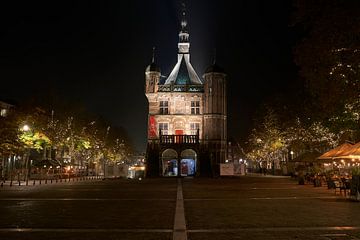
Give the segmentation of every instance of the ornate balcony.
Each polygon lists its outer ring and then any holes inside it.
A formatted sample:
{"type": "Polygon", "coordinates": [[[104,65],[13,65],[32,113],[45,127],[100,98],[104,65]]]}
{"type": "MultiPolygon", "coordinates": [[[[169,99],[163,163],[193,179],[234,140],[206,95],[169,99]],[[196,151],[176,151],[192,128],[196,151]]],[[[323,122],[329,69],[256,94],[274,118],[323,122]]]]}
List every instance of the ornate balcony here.
{"type": "Polygon", "coordinates": [[[199,135],[160,135],[160,144],[199,144],[199,135]]]}

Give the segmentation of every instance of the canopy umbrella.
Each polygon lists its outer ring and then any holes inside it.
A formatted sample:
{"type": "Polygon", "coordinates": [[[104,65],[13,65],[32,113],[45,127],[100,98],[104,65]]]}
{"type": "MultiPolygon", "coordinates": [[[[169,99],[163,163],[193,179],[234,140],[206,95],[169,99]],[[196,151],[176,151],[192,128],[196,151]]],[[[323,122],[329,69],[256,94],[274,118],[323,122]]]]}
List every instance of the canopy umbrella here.
{"type": "Polygon", "coordinates": [[[342,156],[344,152],[352,148],[353,146],[353,144],[348,143],[344,143],[339,146],[326,152],[317,158],[319,160],[332,160],[337,157],[342,156]]]}
{"type": "Polygon", "coordinates": [[[350,146],[352,147],[348,149],[343,151],[344,152],[339,153],[339,156],[334,157],[340,159],[360,159],[360,142],[359,142],[354,145],[350,146]]]}

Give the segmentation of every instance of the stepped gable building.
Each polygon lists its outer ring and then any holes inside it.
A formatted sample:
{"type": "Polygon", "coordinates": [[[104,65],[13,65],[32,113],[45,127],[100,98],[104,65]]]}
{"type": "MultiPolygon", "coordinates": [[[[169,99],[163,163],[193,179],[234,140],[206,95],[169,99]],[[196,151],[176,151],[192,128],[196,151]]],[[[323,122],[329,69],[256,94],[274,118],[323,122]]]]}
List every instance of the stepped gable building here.
{"type": "Polygon", "coordinates": [[[177,62],[173,69],[167,78],[162,79],[160,67],[154,62],[154,52],[151,64],[145,70],[145,93],[149,104],[148,127],[148,140],[146,156],[147,168],[147,176],[197,176],[201,175],[212,176],[219,174],[219,164],[224,162],[226,157],[227,137],[227,128],[226,73],[215,63],[207,68],[201,79],[190,63],[190,49],[189,34],[187,30],[187,22],[185,18],[185,12],[183,12],[179,36],[177,62]]]}

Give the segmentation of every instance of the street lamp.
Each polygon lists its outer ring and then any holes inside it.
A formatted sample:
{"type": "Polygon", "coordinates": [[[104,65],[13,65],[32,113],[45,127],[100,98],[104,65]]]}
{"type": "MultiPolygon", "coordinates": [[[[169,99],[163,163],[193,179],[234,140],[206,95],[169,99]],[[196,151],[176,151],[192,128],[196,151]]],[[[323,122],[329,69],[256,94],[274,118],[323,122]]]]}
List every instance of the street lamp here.
{"type": "MultiPolygon", "coordinates": [[[[28,185],[29,175],[31,168],[29,162],[30,152],[30,148],[26,147],[26,153],[25,168],[26,172],[25,177],[26,185],[28,185]]],[[[25,124],[21,127],[21,130],[24,132],[29,132],[31,129],[29,125],[25,124]]]]}
{"type": "Polygon", "coordinates": [[[26,124],[22,126],[22,130],[26,132],[30,130],[30,127],[26,124]]]}
{"type": "Polygon", "coordinates": [[[294,151],[291,150],[290,152],[291,156],[291,160],[293,160],[294,151]]]}

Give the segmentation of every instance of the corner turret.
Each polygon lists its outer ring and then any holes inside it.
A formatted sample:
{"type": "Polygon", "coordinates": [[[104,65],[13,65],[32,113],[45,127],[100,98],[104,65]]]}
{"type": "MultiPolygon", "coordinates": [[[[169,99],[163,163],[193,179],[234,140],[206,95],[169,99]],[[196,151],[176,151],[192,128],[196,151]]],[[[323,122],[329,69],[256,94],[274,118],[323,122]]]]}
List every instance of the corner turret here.
{"type": "Polygon", "coordinates": [[[161,72],[160,68],[155,62],[155,48],[154,46],[153,51],[152,61],[150,65],[148,65],[145,71],[146,84],[145,88],[145,92],[148,93],[154,93],[158,91],[158,85],[160,80],[161,72]]]}

